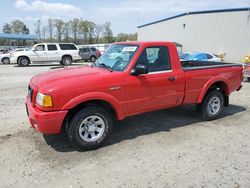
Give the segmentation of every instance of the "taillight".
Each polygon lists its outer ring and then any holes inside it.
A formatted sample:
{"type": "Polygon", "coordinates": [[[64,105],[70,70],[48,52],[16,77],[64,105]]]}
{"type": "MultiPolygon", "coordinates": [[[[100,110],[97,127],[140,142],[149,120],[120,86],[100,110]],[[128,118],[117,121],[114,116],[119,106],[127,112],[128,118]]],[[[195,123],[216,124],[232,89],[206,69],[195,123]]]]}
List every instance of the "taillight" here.
{"type": "Polygon", "coordinates": [[[101,56],[101,52],[98,50],[97,49],[96,54],[97,56],[101,56]]]}

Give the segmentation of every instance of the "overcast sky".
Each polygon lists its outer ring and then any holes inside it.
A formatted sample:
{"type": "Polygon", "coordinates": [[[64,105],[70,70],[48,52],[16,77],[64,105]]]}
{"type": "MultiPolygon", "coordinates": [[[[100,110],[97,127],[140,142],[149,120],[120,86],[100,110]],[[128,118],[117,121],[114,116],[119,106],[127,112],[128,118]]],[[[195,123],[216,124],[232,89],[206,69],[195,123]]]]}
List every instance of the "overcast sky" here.
{"type": "Polygon", "coordinates": [[[40,18],[45,25],[49,17],[56,18],[61,18],[67,21],[72,18],[76,17],[90,20],[98,24],[104,23],[106,21],[110,21],[112,25],[112,29],[115,34],[122,32],[132,33],[137,32],[137,26],[164,18],[189,11],[207,10],[216,9],[250,7],[250,0],[227,0],[223,1],[213,0],[139,0],[1,0],[0,22],[0,26],[15,19],[20,19],[29,27],[32,34],[33,30],[33,23],[40,18]]]}

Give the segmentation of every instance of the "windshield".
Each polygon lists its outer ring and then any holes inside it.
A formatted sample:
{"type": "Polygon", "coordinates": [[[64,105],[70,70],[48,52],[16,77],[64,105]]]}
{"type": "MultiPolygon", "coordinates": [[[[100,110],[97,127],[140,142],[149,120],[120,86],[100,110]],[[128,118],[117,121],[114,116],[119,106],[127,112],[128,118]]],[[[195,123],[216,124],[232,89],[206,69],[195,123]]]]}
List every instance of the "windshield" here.
{"type": "Polygon", "coordinates": [[[117,71],[122,71],[126,68],[130,61],[133,57],[138,48],[138,46],[137,45],[121,44],[112,44],[97,61],[96,64],[98,66],[103,67],[103,63],[104,64],[112,69],[112,70],[117,71]]]}

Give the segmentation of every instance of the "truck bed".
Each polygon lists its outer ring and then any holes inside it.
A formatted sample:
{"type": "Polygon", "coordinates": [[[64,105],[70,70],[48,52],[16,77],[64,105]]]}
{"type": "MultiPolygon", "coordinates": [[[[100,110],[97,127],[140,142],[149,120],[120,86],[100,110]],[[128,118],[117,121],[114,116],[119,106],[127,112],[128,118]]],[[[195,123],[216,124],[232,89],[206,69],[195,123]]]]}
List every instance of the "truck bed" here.
{"type": "Polygon", "coordinates": [[[181,64],[184,71],[198,70],[203,69],[219,68],[228,67],[237,66],[241,66],[243,65],[234,63],[218,62],[202,61],[181,61],[181,64]]]}

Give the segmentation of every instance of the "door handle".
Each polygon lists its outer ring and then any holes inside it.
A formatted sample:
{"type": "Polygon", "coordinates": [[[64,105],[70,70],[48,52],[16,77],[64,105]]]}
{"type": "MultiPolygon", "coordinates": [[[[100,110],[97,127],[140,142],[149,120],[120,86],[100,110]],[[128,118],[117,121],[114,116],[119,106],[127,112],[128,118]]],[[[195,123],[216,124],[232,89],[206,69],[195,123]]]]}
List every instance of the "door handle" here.
{"type": "Polygon", "coordinates": [[[173,81],[177,79],[177,77],[173,76],[172,76],[168,77],[169,82],[170,81],[173,81]]]}

